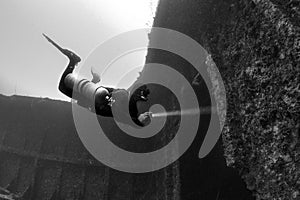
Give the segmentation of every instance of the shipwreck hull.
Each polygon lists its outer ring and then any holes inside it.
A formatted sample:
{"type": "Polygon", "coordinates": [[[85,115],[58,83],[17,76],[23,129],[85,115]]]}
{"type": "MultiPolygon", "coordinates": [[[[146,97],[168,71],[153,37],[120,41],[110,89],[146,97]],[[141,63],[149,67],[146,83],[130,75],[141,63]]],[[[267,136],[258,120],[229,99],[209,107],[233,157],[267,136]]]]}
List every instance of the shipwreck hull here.
{"type": "Polygon", "coordinates": [[[40,200],[47,199],[85,199],[90,200],[95,199],[140,199],[146,197],[146,199],[155,199],[159,196],[164,196],[167,191],[166,187],[163,185],[166,178],[166,170],[159,171],[154,173],[139,175],[124,173],[113,170],[103,165],[92,157],[83,146],[77,134],[73,123],[70,103],[45,99],[15,96],[10,97],[0,96],[0,108],[1,112],[0,119],[0,188],[5,189],[17,199],[31,200],[36,199],[40,200]]]}

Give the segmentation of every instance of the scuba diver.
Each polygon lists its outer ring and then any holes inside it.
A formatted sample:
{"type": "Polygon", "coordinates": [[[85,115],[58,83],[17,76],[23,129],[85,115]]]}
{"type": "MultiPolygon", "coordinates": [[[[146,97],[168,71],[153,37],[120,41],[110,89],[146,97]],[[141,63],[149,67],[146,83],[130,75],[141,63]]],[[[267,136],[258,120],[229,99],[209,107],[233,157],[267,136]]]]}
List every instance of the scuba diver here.
{"type": "Polygon", "coordinates": [[[93,78],[91,81],[84,79],[78,80],[73,73],[75,68],[81,60],[81,58],[73,52],[67,49],[62,48],[47,36],[48,35],[43,34],[44,37],[69,59],[69,63],[66,68],[61,77],[59,84],[59,89],[62,93],[71,98],[77,100],[77,104],[84,107],[100,116],[109,117],[114,117],[116,121],[131,125],[137,125],[137,127],[142,127],[150,123],[151,113],[147,112],[139,114],[137,106],[137,102],[142,101],[147,101],[150,92],[148,88],[144,85],[135,90],[131,96],[127,90],[123,89],[117,89],[108,87],[100,86],[96,83],[99,83],[101,79],[99,75],[93,71],[91,67],[91,71],[93,78]],[[113,109],[117,109],[120,116],[113,116],[113,109]],[[129,100],[129,109],[123,108],[127,105],[129,100]],[[128,120],[132,120],[135,124],[132,123],[128,120]]]}

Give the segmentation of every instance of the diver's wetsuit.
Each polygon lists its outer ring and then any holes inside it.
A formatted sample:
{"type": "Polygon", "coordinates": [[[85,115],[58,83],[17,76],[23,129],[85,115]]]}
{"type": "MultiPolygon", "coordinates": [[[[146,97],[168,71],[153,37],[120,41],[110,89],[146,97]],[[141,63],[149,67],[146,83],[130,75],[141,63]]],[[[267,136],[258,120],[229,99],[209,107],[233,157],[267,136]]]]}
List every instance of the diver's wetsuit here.
{"type": "MultiPolygon", "coordinates": [[[[147,101],[147,95],[149,94],[149,90],[145,86],[141,87],[134,92],[129,99],[129,91],[122,89],[117,89],[105,87],[98,87],[93,95],[93,99],[89,99],[75,90],[73,90],[73,87],[67,86],[65,82],[69,80],[65,78],[74,71],[75,67],[81,60],[81,58],[71,51],[67,49],[61,47],[50,38],[47,35],[43,34],[45,38],[69,59],[69,63],[67,67],[61,77],[59,84],[59,89],[62,93],[71,98],[77,100],[77,103],[81,106],[87,108],[91,111],[99,115],[107,117],[113,117],[112,108],[117,110],[118,116],[114,116],[117,121],[122,122],[126,124],[133,124],[131,120],[135,122],[139,126],[144,126],[144,124],[139,120],[139,116],[137,106],[137,101],[147,101]],[[129,101],[129,107],[127,110],[125,105],[128,105],[128,99],[129,101]],[[115,98],[115,102],[112,102],[113,98],[115,98]]],[[[82,81],[83,85],[86,84],[93,83],[83,79],[82,81]]],[[[144,117],[150,115],[143,112],[140,116],[144,117]]]]}
{"type": "MultiPolygon", "coordinates": [[[[77,64],[77,62],[75,62],[70,59],[70,61],[67,67],[61,77],[59,84],[59,90],[65,95],[78,101],[77,103],[81,106],[88,108],[93,112],[94,112],[98,115],[104,116],[107,117],[113,117],[112,108],[108,101],[104,103],[103,102],[99,103],[101,101],[97,101],[97,91],[95,94],[95,100],[94,105],[90,105],[86,103],[86,99],[81,95],[75,91],[74,92],[73,88],[68,88],[65,83],[65,79],[67,75],[72,74],[77,64]]],[[[137,89],[133,94],[129,101],[129,109],[130,117],[134,123],[138,125],[139,126],[144,126],[144,124],[138,120],[138,115],[137,102],[140,101],[147,101],[141,98],[140,99],[138,92],[141,92],[141,89],[137,89]]],[[[127,101],[129,97],[129,93],[127,90],[121,89],[117,89],[106,87],[102,87],[107,90],[109,94],[107,95],[110,99],[114,94],[118,94],[122,95],[122,99],[126,100],[127,98],[127,101]]],[[[124,117],[120,117],[116,116],[116,120],[122,122],[126,124],[129,123],[124,117]]],[[[146,92],[146,96],[149,92],[145,87],[142,90],[146,92]]],[[[124,108],[124,113],[126,112],[124,108]]],[[[123,115],[125,116],[127,113],[123,115]]],[[[121,110],[123,110],[122,107],[121,110]]]]}

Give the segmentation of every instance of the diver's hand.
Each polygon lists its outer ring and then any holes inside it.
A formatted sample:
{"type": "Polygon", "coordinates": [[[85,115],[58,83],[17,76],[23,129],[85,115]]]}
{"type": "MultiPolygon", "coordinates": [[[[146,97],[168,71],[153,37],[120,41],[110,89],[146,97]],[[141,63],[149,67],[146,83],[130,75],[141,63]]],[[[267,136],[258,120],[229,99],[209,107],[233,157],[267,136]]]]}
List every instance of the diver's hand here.
{"type": "Polygon", "coordinates": [[[151,120],[151,117],[152,113],[150,112],[147,112],[140,114],[138,118],[138,119],[144,126],[150,124],[151,120]]]}

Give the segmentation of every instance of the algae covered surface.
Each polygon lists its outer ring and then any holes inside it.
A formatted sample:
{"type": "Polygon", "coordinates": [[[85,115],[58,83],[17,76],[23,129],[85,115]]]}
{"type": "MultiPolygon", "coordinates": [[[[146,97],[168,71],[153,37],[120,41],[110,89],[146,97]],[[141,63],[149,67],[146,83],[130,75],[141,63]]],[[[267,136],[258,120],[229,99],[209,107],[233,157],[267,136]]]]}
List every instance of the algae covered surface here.
{"type": "Polygon", "coordinates": [[[225,85],[227,101],[227,114],[222,136],[225,157],[227,165],[236,169],[257,199],[300,199],[300,138],[299,133],[300,123],[299,110],[300,90],[299,84],[300,70],[300,33],[299,29],[300,3],[296,0],[279,1],[273,0],[233,1],[206,0],[200,1],[193,0],[187,1],[172,0],[160,2],[154,24],[156,26],[169,28],[183,32],[198,42],[208,51],[219,70],[225,85]]]}
{"type": "Polygon", "coordinates": [[[239,169],[240,173],[247,184],[248,189],[253,190],[257,199],[300,199],[300,146],[299,133],[300,123],[299,118],[300,82],[299,53],[300,49],[299,25],[295,20],[299,15],[299,2],[293,1],[282,5],[271,1],[256,1],[252,3],[244,3],[240,17],[234,28],[235,32],[228,28],[226,36],[227,47],[223,49],[221,56],[225,65],[232,68],[229,74],[223,73],[226,84],[228,110],[226,124],[223,133],[223,140],[227,164],[239,169]]]}

